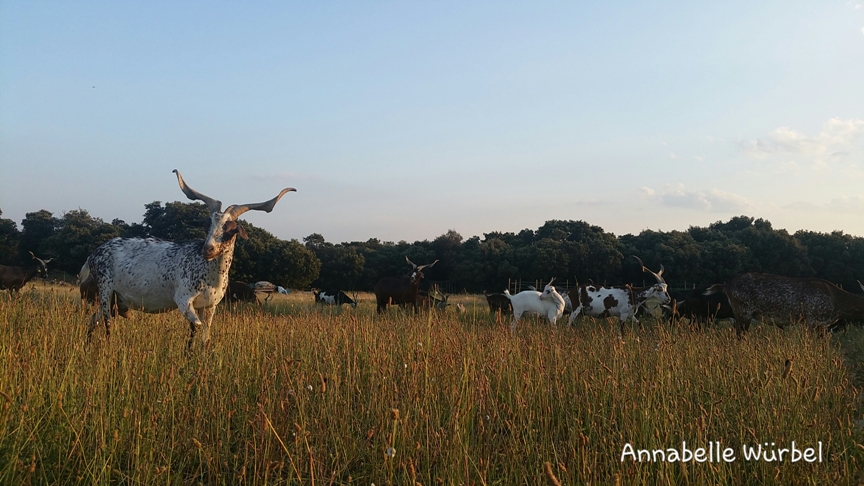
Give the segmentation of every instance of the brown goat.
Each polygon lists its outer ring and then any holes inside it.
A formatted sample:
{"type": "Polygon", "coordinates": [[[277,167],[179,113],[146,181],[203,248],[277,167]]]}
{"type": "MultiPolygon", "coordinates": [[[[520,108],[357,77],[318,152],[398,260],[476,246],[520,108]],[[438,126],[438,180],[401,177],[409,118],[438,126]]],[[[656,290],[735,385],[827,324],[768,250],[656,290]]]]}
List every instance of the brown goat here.
{"type": "Polygon", "coordinates": [[[47,274],[47,264],[53,259],[42,260],[38,258],[30,251],[31,258],[36,262],[24,267],[0,265],[0,290],[9,289],[10,296],[18,293],[22,287],[39,273],[47,274]]]}
{"type": "Polygon", "coordinates": [[[222,302],[241,302],[246,301],[253,302],[257,302],[257,296],[255,290],[248,284],[244,282],[230,280],[227,285],[227,289],[222,302]]]}
{"type": "Polygon", "coordinates": [[[410,261],[406,255],[405,260],[412,265],[412,270],[409,276],[401,278],[393,277],[387,277],[383,278],[375,285],[374,290],[376,296],[377,308],[377,313],[384,313],[388,304],[396,304],[401,306],[408,305],[412,305],[416,314],[418,308],[419,286],[423,276],[422,269],[434,266],[439,260],[435,260],[433,263],[419,266],[410,261]]]}
{"type": "Polygon", "coordinates": [[[491,314],[497,314],[499,311],[503,314],[512,314],[513,311],[511,302],[509,298],[503,294],[487,294],[485,290],[483,293],[486,298],[491,314]]]}

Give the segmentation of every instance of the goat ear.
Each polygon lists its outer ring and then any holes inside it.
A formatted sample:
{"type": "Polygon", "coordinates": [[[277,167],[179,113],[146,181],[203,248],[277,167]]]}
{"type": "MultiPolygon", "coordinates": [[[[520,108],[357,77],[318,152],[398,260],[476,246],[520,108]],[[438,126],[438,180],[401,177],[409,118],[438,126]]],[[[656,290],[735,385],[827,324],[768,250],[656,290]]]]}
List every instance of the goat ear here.
{"type": "Polygon", "coordinates": [[[243,227],[243,226],[239,224],[238,223],[236,227],[237,233],[242,239],[247,240],[249,238],[247,233],[243,227]]]}

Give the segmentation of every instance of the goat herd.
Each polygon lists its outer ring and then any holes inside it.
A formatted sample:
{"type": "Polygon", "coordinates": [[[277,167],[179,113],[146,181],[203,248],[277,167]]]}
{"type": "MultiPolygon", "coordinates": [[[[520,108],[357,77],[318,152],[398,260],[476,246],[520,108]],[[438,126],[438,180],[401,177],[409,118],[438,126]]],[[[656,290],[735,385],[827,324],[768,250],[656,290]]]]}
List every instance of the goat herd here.
{"type": "MultiPolygon", "coordinates": [[[[248,290],[230,286],[228,276],[237,236],[248,240],[248,235],[236,219],[249,210],[271,212],[280,199],[295,188],[286,188],[267,202],[229,206],[222,212],[222,203],[188,187],[178,170],[174,170],[183,193],[190,199],[204,201],[211,215],[209,231],[203,241],[176,243],[150,238],[115,238],[99,246],[87,259],[82,270],[82,297],[85,281],[90,293],[98,293],[99,308],[91,317],[87,333],[88,342],[96,325],[102,321],[109,336],[111,319],[117,315],[128,317],[130,308],[154,313],[178,308],[191,325],[187,348],[191,347],[197,329],[201,328],[201,339],[206,344],[216,305],[225,297],[235,297],[248,290]]],[[[810,327],[828,328],[850,322],[864,322],[864,298],[852,294],[823,279],[787,277],[755,273],[742,274],[729,281],[673,299],[662,276],[663,267],[656,273],[646,268],[635,256],[644,271],[653,275],[657,283],[646,287],[577,285],[563,297],[549,281],[542,291],[530,290],[511,295],[507,290],[502,294],[486,294],[491,311],[512,309],[514,327],[526,313],[540,314],[554,324],[566,311],[570,311],[569,324],[580,316],[619,318],[622,328],[628,319],[638,322],[637,316],[650,301],[687,317],[733,317],[738,334],[745,332],[753,319],[772,320],[779,325],[800,320],[810,327]]],[[[406,257],[412,269],[408,277],[384,277],[374,287],[378,313],[383,313],[388,305],[412,306],[416,312],[424,297],[419,289],[424,270],[437,264],[416,265],[406,257]]],[[[37,274],[47,272],[47,260],[41,260],[31,253],[34,263],[27,267],[0,266],[0,288],[16,292],[37,274]]],[[[340,291],[315,291],[315,302],[356,305],[356,301],[340,291]]]]}

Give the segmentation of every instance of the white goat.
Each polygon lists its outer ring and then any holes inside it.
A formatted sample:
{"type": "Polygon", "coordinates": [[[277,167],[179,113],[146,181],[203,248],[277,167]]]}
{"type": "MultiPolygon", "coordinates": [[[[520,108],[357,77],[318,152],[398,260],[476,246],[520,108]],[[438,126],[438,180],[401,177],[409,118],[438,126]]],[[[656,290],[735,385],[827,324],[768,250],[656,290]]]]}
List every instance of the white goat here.
{"type": "Polygon", "coordinates": [[[565,301],[552,284],[554,277],[544,288],[543,292],[528,290],[520,292],[515,295],[511,295],[508,290],[504,290],[504,295],[509,299],[513,308],[514,318],[511,325],[511,329],[515,329],[516,324],[520,321],[523,314],[528,313],[537,314],[547,318],[553,326],[562,315],[565,307],[565,301]]]}
{"type": "Polygon", "coordinates": [[[150,238],[115,238],[98,247],[87,261],[91,275],[96,281],[99,291],[100,309],[92,316],[86,336],[89,342],[94,328],[101,318],[105,322],[106,335],[110,336],[110,320],[113,315],[112,305],[116,302],[118,313],[122,314],[131,308],[153,313],[178,308],[190,323],[191,330],[187,348],[191,347],[197,327],[202,327],[202,340],[205,344],[209,339],[209,330],[216,306],[223,298],[228,282],[228,273],[232,261],[236,236],[247,239],[246,231],[236,221],[239,216],[250,210],[271,211],[283,195],[296,189],[286,188],[268,202],[230,206],[222,213],[222,203],[194,190],[187,185],[178,171],[174,170],[181,189],[189,199],[204,201],[211,214],[211,223],[206,239],[184,243],[176,243],[150,238]],[[201,320],[195,310],[201,312],[201,320]]]}

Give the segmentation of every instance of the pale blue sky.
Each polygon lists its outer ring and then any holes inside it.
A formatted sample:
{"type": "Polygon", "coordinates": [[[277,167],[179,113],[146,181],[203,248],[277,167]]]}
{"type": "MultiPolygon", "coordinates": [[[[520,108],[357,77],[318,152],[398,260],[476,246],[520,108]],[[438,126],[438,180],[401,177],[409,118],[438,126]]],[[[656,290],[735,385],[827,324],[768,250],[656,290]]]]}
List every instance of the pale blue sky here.
{"type": "Polygon", "coordinates": [[[147,202],[185,200],[171,171],[177,167],[192,187],[227,204],[263,201],[287,186],[297,187],[269,214],[246,214],[249,220],[282,238],[300,238],[317,231],[329,241],[431,239],[452,228],[467,237],[485,232],[534,229],[550,219],[584,220],[618,234],[702,226],[740,214],[769,219],[776,227],[864,234],[864,9],[859,2],[662,2],[642,3],[512,2],[23,2],[0,0],[0,210],[19,224],[25,213],[45,208],[57,215],[80,207],[105,220],[141,221],[147,202]]]}

